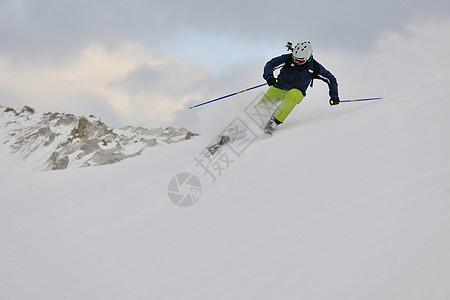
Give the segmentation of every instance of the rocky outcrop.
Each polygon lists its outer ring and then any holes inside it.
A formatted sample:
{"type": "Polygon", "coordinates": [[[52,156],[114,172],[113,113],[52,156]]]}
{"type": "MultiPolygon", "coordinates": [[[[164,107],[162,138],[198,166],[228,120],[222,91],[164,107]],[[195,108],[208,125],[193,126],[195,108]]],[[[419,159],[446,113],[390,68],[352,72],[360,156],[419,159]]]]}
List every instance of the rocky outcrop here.
{"type": "Polygon", "coordinates": [[[172,127],[151,129],[129,126],[118,129],[111,128],[93,115],[88,117],[62,113],[46,113],[42,115],[37,114],[33,108],[26,106],[19,111],[13,108],[0,106],[0,129],[3,133],[0,137],[4,140],[0,141],[9,146],[14,157],[22,160],[31,162],[34,170],[59,170],[70,168],[93,166],[110,164],[142,154],[146,148],[155,147],[191,139],[198,135],[184,128],[176,128],[172,127]]]}

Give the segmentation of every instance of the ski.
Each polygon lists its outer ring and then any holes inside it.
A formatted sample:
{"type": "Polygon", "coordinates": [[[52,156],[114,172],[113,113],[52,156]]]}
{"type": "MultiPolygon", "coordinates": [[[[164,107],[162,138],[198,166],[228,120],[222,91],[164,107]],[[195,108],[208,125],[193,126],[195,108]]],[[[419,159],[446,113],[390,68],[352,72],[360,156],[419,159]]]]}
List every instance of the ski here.
{"type": "Polygon", "coordinates": [[[228,143],[231,140],[229,136],[225,135],[223,135],[218,143],[216,143],[210,146],[206,147],[207,149],[211,154],[212,155],[214,155],[221,146],[228,143]]]}

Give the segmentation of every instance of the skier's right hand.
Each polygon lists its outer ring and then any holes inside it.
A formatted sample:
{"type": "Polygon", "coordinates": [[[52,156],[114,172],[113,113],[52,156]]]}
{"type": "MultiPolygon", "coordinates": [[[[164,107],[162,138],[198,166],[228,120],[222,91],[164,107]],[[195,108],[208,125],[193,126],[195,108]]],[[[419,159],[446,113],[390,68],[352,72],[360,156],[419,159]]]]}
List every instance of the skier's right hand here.
{"type": "Polygon", "coordinates": [[[278,82],[277,78],[276,78],[273,76],[269,76],[266,80],[268,85],[271,86],[278,82]]]}

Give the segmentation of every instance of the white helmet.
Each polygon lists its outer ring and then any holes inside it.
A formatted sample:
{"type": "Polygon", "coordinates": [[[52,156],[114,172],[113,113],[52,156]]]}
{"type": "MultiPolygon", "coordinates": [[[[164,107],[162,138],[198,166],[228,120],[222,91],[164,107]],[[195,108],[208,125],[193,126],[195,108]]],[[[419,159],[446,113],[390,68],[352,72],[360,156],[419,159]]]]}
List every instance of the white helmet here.
{"type": "Polygon", "coordinates": [[[295,59],[303,60],[308,61],[312,55],[313,51],[311,44],[309,41],[305,41],[305,42],[298,43],[294,48],[293,50],[293,54],[292,54],[295,59]]]}

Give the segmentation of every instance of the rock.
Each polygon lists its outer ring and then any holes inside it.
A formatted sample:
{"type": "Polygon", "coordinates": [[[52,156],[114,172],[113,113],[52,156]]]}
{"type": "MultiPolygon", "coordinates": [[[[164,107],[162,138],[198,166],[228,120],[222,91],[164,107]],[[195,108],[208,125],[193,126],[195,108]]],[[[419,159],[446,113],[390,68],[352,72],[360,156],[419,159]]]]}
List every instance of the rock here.
{"type": "Polygon", "coordinates": [[[190,131],[189,131],[186,133],[185,140],[189,140],[193,138],[193,137],[200,136],[197,134],[193,133],[190,131]]]}
{"type": "Polygon", "coordinates": [[[100,147],[98,145],[98,141],[94,140],[89,140],[85,142],[84,142],[81,147],[80,149],[85,152],[83,153],[85,154],[89,154],[95,151],[100,149],[100,147]]]}
{"type": "Polygon", "coordinates": [[[30,114],[34,114],[35,112],[35,110],[29,106],[24,106],[21,111],[20,114],[28,113],[30,114]]]}
{"type": "Polygon", "coordinates": [[[26,106],[19,113],[13,108],[6,108],[0,105],[0,129],[4,129],[4,138],[1,142],[10,148],[15,160],[37,160],[30,163],[35,170],[59,170],[70,168],[110,164],[139,155],[147,148],[188,140],[198,135],[183,128],[177,128],[171,127],[150,129],[128,126],[118,129],[111,128],[94,116],[85,117],[62,113],[46,113],[40,116],[36,114],[33,108],[26,106]]]}
{"type": "Polygon", "coordinates": [[[68,156],[64,156],[64,157],[55,162],[54,166],[53,166],[52,170],[62,170],[67,168],[69,164],[69,158],[68,156]]]}
{"type": "Polygon", "coordinates": [[[16,110],[10,107],[8,107],[3,111],[6,113],[12,112],[15,116],[16,116],[20,115],[15,111],[16,110]]]}

